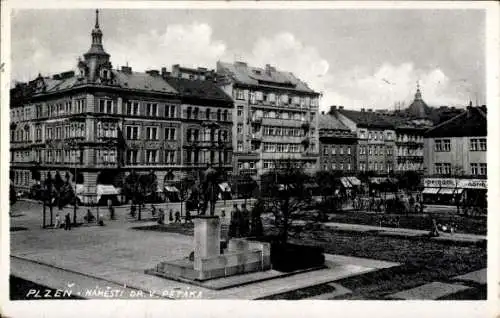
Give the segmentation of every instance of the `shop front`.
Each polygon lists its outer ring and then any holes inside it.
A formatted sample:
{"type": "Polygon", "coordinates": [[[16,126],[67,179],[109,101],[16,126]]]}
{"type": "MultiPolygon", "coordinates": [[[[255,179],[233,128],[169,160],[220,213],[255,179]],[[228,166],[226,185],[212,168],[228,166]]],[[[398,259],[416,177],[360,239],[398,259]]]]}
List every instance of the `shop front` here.
{"type": "Polygon", "coordinates": [[[469,179],[447,178],[427,178],[423,180],[424,186],[422,193],[424,203],[429,204],[458,205],[456,204],[471,206],[486,207],[487,180],[478,179],[469,179]]]}

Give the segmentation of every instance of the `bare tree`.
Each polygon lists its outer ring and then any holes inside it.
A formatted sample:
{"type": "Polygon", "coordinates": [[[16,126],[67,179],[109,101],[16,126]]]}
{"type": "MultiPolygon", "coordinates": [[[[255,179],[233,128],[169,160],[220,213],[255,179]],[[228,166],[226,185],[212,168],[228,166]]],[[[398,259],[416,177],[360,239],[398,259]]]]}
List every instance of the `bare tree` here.
{"type": "Polygon", "coordinates": [[[273,172],[262,175],[263,189],[262,193],[267,199],[267,207],[271,210],[274,215],[276,224],[279,230],[280,243],[284,244],[287,242],[291,223],[296,217],[299,212],[303,211],[310,206],[312,199],[310,192],[304,187],[310,177],[304,173],[303,169],[295,165],[295,162],[289,161],[282,161],[280,166],[276,167],[273,172]]]}

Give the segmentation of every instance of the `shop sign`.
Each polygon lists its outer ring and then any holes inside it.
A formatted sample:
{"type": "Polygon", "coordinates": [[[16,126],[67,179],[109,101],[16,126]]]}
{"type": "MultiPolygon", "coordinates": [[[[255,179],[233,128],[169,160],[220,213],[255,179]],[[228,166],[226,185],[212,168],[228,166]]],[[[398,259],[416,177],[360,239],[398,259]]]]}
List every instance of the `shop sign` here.
{"type": "Polygon", "coordinates": [[[487,189],[487,180],[481,179],[462,179],[458,181],[458,186],[459,188],[470,189],[487,189]]]}
{"type": "Polygon", "coordinates": [[[432,187],[437,188],[441,187],[448,188],[456,188],[457,184],[457,180],[455,179],[441,178],[427,178],[423,180],[424,186],[425,187],[432,187]]]}

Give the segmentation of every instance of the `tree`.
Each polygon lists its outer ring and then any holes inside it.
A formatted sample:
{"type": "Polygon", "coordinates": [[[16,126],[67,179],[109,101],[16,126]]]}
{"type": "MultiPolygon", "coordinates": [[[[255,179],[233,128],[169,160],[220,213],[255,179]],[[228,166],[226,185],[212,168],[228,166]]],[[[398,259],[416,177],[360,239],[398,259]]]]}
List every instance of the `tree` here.
{"type": "Polygon", "coordinates": [[[268,198],[267,203],[268,207],[274,215],[276,224],[279,230],[279,237],[280,243],[285,244],[288,239],[288,233],[291,223],[297,214],[309,206],[312,198],[309,191],[306,190],[305,185],[309,178],[304,172],[302,168],[295,167],[294,162],[288,161],[284,163],[283,168],[278,168],[273,172],[262,175],[263,185],[263,189],[262,193],[268,198]]]}
{"type": "Polygon", "coordinates": [[[12,179],[10,182],[10,192],[9,190],[10,205],[12,205],[17,202],[17,197],[14,185],[13,184],[12,179]]]}
{"type": "Polygon", "coordinates": [[[421,176],[418,172],[414,171],[404,171],[399,177],[399,186],[400,188],[408,190],[413,191],[417,189],[421,182],[421,176]]]}
{"type": "Polygon", "coordinates": [[[55,196],[54,183],[54,181],[50,172],[47,172],[47,176],[44,182],[44,188],[43,209],[43,225],[45,228],[45,224],[46,206],[48,203],[50,214],[50,225],[52,225],[53,215],[53,200],[55,196]]]}
{"type": "Polygon", "coordinates": [[[132,171],[125,179],[122,191],[127,200],[132,200],[132,205],[131,209],[135,211],[136,205],[137,204],[139,204],[139,209],[142,202],[138,202],[140,201],[139,184],[139,175],[134,171],[132,171]]]}
{"type": "Polygon", "coordinates": [[[178,186],[179,193],[179,195],[181,210],[180,212],[182,216],[183,210],[183,204],[190,196],[192,191],[191,191],[195,184],[195,180],[194,177],[188,174],[188,175],[183,178],[179,183],[179,188],[178,186]]]}
{"type": "Polygon", "coordinates": [[[258,186],[255,180],[254,180],[248,175],[243,175],[237,179],[237,190],[239,194],[241,194],[244,199],[244,203],[247,204],[247,199],[251,198],[253,195],[258,186]]]}

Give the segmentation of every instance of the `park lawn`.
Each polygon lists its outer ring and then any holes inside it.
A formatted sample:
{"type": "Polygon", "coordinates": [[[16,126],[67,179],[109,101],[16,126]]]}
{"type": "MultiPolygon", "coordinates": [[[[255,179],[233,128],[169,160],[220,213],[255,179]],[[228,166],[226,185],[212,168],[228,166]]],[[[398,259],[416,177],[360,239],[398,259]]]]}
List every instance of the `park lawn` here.
{"type": "MultiPolygon", "coordinates": [[[[401,263],[401,266],[394,267],[340,280],[335,282],[351,290],[353,294],[343,297],[345,299],[381,299],[393,293],[435,281],[445,281],[454,276],[463,274],[486,267],[486,248],[473,245],[467,246],[460,246],[432,241],[423,238],[418,240],[375,236],[371,233],[339,232],[328,229],[305,231],[298,237],[290,238],[291,243],[314,245],[323,247],[326,253],[383,260],[401,263]]],[[[296,299],[298,293],[304,293],[304,291],[293,291],[275,296],[268,299],[296,299]]],[[[478,294],[467,295],[470,299],[481,298],[484,293],[480,289],[478,294]]],[[[315,288],[325,288],[321,285],[308,288],[307,294],[315,294],[315,288]]]]}
{"type": "MultiPolygon", "coordinates": [[[[430,222],[428,214],[394,214],[366,212],[350,212],[336,213],[328,214],[329,221],[332,222],[378,226],[380,226],[380,219],[390,219],[399,218],[399,227],[404,228],[422,230],[430,230],[430,222]]],[[[446,224],[455,223],[458,227],[457,232],[481,235],[486,235],[487,231],[487,218],[478,218],[466,217],[448,213],[431,213],[436,220],[437,223],[446,224]]],[[[386,225],[382,224],[382,226],[390,226],[386,225]]]]}

